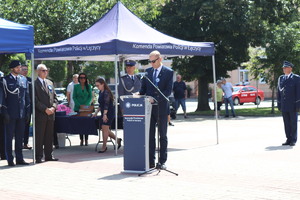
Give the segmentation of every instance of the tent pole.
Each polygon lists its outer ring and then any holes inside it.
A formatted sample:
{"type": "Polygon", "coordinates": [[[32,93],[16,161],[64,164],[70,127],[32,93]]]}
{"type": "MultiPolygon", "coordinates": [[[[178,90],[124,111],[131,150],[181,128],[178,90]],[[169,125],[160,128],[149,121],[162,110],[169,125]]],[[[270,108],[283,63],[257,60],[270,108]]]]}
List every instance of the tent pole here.
{"type": "Polygon", "coordinates": [[[117,141],[118,136],[117,132],[118,126],[117,127],[118,123],[118,86],[117,88],[118,84],[118,64],[119,56],[117,55],[115,55],[115,138],[116,136],[115,145],[115,156],[119,155],[118,154],[117,142],[118,140],[117,141]]]}
{"type": "Polygon", "coordinates": [[[216,124],[216,130],[217,144],[219,144],[218,128],[218,121],[217,106],[217,100],[216,96],[217,98],[216,87],[217,87],[216,84],[216,76],[215,63],[215,59],[214,54],[212,57],[213,71],[214,88],[214,98],[215,96],[214,101],[215,114],[216,124]]]}
{"type": "Polygon", "coordinates": [[[31,96],[32,102],[31,101],[32,105],[32,119],[33,141],[33,164],[35,164],[36,151],[34,150],[36,150],[35,133],[35,91],[34,87],[35,89],[34,72],[35,72],[34,67],[35,69],[34,64],[34,55],[35,54],[31,53],[31,70],[32,86],[32,98],[31,96]]]}

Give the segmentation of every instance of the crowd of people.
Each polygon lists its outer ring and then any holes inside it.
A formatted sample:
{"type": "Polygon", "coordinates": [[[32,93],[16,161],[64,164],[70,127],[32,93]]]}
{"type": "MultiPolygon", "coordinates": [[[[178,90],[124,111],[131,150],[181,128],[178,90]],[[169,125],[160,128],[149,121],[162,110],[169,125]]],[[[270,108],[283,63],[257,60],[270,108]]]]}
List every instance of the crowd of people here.
{"type": "MultiPolygon", "coordinates": [[[[187,97],[187,90],[185,82],[182,81],[181,75],[177,74],[175,83],[173,80],[173,70],[167,67],[162,64],[162,57],[158,51],[152,51],[149,56],[149,62],[152,66],[145,70],[147,78],[141,80],[140,76],[135,75],[135,66],[136,62],[131,60],[125,60],[126,74],[120,77],[120,81],[118,88],[119,96],[136,94],[150,96],[158,102],[153,105],[151,114],[149,138],[149,167],[153,168],[166,169],[168,139],[167,134],[170,112],[170,106],[167,98],[173,92],[175,100],[175,106],[176,112],[181,105],[184,113],[184,118],[187,118],[185,100],[187,97]],[[155,165],[156,134],[157,126],[159,130],[160,145],[158,162],[155,165]]],[[[0,156],[1,160],[7,160],[8,166],[23,165],[28,165],[23,156],[22,149],[33,149],[28,143],[30,121],[33,109],[31,88],[32,82],[31,78],[27,77],[28,69],[27,65],[23,65],[17,60],[13,60],[9,65],[10,73],[0,79],[0,105],[2,105],[0,119],[0,156]],[[13,140],[15,148],[13,153],[13,140]]],[[[55,132],[54,128],[55,114],[58,103],[55,92],[53,82],[47,79],[49,70],[45,64],[39,64],[37,67],[37,78],[34,83],[35,100],[35,159],[36,163],[41,163],[45,161],[59,161],[53,155],[53,149],[55,132]]],[[[292,73],[293,65],[285,60],[283,67],[283,71],[285,75],[279,77],[278,84],[278,108],[282,112],[287,140],[281,145],[286,145],[295,146],[297,139],[297,118],[300,107],[300,79],[298,75],[292,73]]],[[[108,137],[116,141],[118,150],[122,145],[122,139],[117,137],[111,130],[111,126],[115,115],[114,95],[108,86],[104,78],[98,77],[95,81],[95,85],[99,91],[99,95],[98,99],[99,107],[91,117],[101,117],[99,126],[102,131],[103,143],[101,149],[98,153],[104,153],[108,150],[107,145],[108,137]]],[[[87,75],[83,73],[73,75],[73,81],[67,85],[67,98],[69,107],[72,111],[79,112],[82,105],[86,106],[90,106],[93,101],[92,85],[89,83],[87,75]]],[[[225,103],[225,118],[229,116],[228,105],[230,105],[232,117],[236,117],[235,113],[232,98],[233,89],[232,84],[223,79],[217,82],[216,92],[213,92],[213,98],[217,103],[216,107],[218,116],[220,115],[220,108],[223,102],[225,103]]],[[[88,145],[88,135],[80,135],[80,145],[88,145]]],[[[123,105],[119,99],[121,116],[123,112],[123,105]]]]}
{"type": "MultiPolygon", "coordinates": [[[[53,144],[56,148],[57,141],[54,128],[55,115],[58,104],[54,87],[53,82],[48,79],[49,70],[45,64],[39,64],[36,70],[38,76],[34,83],[35,99],[35,108],[32,105],[32,80],[27,76],[29,68],[18,61],[14,59],[9,66],[11,72],[6,76],[1,79],[0,88],[0,103],[2,106],[0,118],[0,152],[1,160],[7,160],[9,166],[22,165],[29,165],[23,158],[22,149],[33,149],[28,143],[29,137],[29,129],[32,112],[35,109],[35,162],[40,163],[47,161],[58,161],[58,158],[53,156],[53,144]],[[12,142],[15,141],[15,163],[12,148],[12,142]]],[[[135,74],[136,68],[135,69],[136,62],[132,60],[124,60],[126,74],[120,77],[118,88],[118,96],[137,94],[151,96],[157,100],[158,104],[153,106],[151,115],[150,132],[150,140],[149,158],[150,168],[157,167],[164,169],[166,168],[168,139],[167,136],[167,128],[170,123],[170,107],[169,102],[156,90],[159,89],[168,98],[173,92],[176,104],[175,105],[176,112],[181,104],[184,113],[184,117],[187,118],[185,100],[187,96],[186,84],[181,80],[181,76],[177,74],[177,80],[173,83],[173,70],[167,67],[162,64],[162,57],[158,51],[152,51],[149,56],[149,62],[151,67],[146,70],[148,79],[142,80],[140,76],[135,74]],[[160,132],[160,160],[155,165],[155,151],[156,145],[155,134],[158,125],[160,132]]],[[[98,153],[104,153],[108,150],[107,145],[108,137],[116,141],[118,150],[122,145],[122,139],[115,136],[111,129],[112,122],[115,116],[114,101],[114,96],[107,84],[104,78],[98,77],[94,83],[99,91],[99,95],[98,99],[99,107],[91,117],[100,117],[100,128],[102,132],[103,142],[101,149],[98,153]]],[[[72,82],[68,84],[66,93],[67,99],[71,112],[80,112],[81,105],[88,106],[93,105],[93,89],[85,73],[74,74],[72,82]]],[[[80,146],[88,146],[88,135],[83,133],[80,137],[80,146]]],[[[123,112],[123,102],[119,99],[121,116],[123,112]]]]}

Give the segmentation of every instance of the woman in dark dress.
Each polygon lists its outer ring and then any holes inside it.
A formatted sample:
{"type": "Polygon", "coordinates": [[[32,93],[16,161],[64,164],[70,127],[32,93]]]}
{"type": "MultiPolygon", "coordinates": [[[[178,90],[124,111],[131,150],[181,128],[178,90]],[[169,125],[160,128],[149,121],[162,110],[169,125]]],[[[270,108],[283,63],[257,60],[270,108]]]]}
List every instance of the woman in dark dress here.
{"type": "Polygon", "coordinates": [[[117,139],[118,149],[121,147],[122,138],[116,138],[115,134],[110,130],[111,125],[114,117],[114,104],[113,106],[114,98],[112,92],[103,78],[98,78],[95,83],[96,86],[99,90],[99,96],[98,100],[99,106],[97,110],[94,114],[93,117],[97,116],[98,112],[101,111],[101,116],[100,121],[103,137],[103,144],[101,150],[97,153],[102,153],[106,152],[107,148],[107,141],[108,137],[109,137],[115,140],[117,139]]]}

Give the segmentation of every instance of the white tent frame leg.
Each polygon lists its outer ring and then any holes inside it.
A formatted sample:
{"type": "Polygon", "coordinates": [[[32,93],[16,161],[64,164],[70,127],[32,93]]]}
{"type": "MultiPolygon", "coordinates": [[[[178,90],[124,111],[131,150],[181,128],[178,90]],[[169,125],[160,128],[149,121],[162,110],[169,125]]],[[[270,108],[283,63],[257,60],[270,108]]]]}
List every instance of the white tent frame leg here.
{"type": "Polygon", "coordinates": [[[34,55],[32,52],[31,57],[31,70],[32,86],[32,117],[33,139],[33,164],[37,163],[36,162],[36,158],[35,160],[36,154],[36,142],[35,138],[36,134],[35,127],[35,78],[34,80],[35,76],[34,77],[35,73],[34,60],[34,55]]]}
{"type": "Polygon", "coordinates": [[[118,132],[117,134],[118,127],[118,86],[117,88],[118,84],[118,66],[119,56],[117,55],[115,55],[115,139],[116,137],[115,142],[115,154],[117,157],[118,153],[118,147],[117,149],[118,143],[117,145],[118,139],[117,140],[118,132]]]}
{"type": "MultiPolygon", "coordinates": [[[[216,134],[217,144],[219,144],[218,128],[218,121],[217,106],[217,100],[218,99],[214,98],[214,104],[215,112],[216,128],[216,134]]],[[[217,86],[216,81],[216,77],[215,62],[215,57],[213,54],[212,59],[213,69],[213,73],[214,89],[214,95],[216,98],[216,88],[217,86]]]]}

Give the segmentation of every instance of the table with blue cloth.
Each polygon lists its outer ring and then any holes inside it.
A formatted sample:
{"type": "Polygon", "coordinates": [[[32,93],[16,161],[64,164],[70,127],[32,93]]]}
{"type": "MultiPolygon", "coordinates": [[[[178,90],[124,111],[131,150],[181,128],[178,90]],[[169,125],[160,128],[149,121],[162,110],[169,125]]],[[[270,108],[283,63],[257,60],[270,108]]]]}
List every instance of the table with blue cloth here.
{"type": "MultiPolygon", "coordinates": [[[[95,117],[75,116],[70,116],[64,115],[66,116],[56,116],[55,119],[55,129],[56,133],[77,134],[78,134],[99,135],[99,140],[97,144],[95,150],[97,149],[97,145],[102,142],[101,140],[101,136],[98,130],[100,130],[101,125],[100,124],[100,116],[95,117]]],[[[118,129],[123,129],[123,120],[122,118],[118,118],[118,129]]],[[[112,125],[111,129],[115,129],[115,121],[114,119],[112,125]]],[[[71,142],[67,135],[67,138],[71,147],[71,142]]],[[[109,141],[112,142],[114,146],[113,141],[109,141]]]]}

